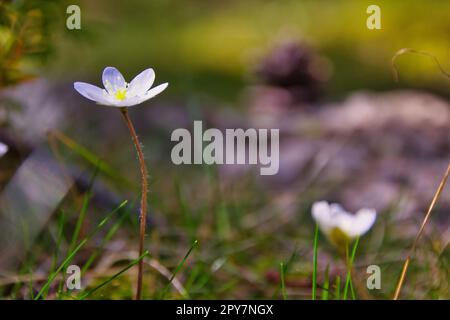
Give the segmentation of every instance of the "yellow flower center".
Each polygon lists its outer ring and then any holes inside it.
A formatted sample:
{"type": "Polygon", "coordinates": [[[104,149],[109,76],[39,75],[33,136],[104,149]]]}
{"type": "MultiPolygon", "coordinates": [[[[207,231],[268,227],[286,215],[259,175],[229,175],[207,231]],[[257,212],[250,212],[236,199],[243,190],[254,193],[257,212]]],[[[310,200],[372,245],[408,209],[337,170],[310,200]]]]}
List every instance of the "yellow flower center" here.
{"type": "Polygon", "coordinates": [[[116,91],[115,96],[116,99],[121,101],[125,99],[126,97],[126,89],[120,89],[116,91]]]}
{"type": "Polygon", "coordinates": [[[330,231],[329,236],[329,238],[332,243],[341,251],[345,252],[346,248],[350,242],[351,238],[341,230],[338,228],[334,228],[330,231]]]}

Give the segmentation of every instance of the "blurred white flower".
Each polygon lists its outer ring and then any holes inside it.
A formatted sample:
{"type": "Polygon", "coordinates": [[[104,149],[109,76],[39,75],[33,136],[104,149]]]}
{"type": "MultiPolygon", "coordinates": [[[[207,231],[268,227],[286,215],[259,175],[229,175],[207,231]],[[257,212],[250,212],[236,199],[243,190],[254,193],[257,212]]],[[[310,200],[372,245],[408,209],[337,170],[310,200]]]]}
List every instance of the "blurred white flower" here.
{"type": "Polygon", "coordinates": [[[157,95],[167,88],[168,83],[165,83],[151,89],[155,78],[155,72],[150,68],[145,70],[136,76],[130,83],[126,83],[124,78],[120,72],[114,67],[106,67],[103,72],[102,79],[105,89],[83,82],[75,82],[74,87],[80,94],[86,98],[96,102],[102,105],[118,107],[130,107],[141,103],[157,95]]]}
{"type": "Polygon", "coordinates": [[[6,144],[0,142],[0,157],[4,156],[7,152],[9,148],[8,147],[6,144]]]}
{"type": "Polygon", "coordinates": [[[347,212],[338,204],[334,203],[330,204],[324,200],[319,202],[315,202],[312,207],[312,216],[323,233],[328,237],[331,242],[339,247],[345,246],[353,239],[363,235],[372,227],[376,219],[376,210],[364,208],[357,211],[355,215],[347,212]]]}

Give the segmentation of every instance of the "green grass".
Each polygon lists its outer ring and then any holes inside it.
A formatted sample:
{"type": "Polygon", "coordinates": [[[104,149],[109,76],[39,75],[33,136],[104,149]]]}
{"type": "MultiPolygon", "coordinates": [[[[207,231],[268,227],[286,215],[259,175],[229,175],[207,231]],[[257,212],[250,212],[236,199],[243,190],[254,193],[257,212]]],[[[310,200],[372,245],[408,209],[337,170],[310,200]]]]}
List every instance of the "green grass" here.
{"type": "Polygon", "coordinates": [[[145,251],[141,256],[134,260],[121,270],[112,276],[108,278],[103,282],[96,286],[88,290],[78,297],[76,297],[80,300],[84,300],[85,299],[101,288],[105,286],[114,280],[134,266],[138,264],[141,260],[148,256],[149,256],[149,252],[145,251]]]}
{"type": "MultiPolygon", "coordinates": [[[[376,299],[391,299],[402,261],[400,257],[410,245],[411,238],[399,238],[394,224],[390,223],[392,212],[388,212],[380,218],[371,233],[356,241],[348,251],[348,265],[334,247],[319,237],[320,229],[313,223],[310,213],[311,204],[318,198],[323,187],[318,180],[295,193],[296,211],[287,213],[273,202],[273,194],[265,191],[250,176],[225,184],[214,167],[181,168],[178,172],[168,170],[163,163],[154,163],[150,166],[152,187],[150,197],[151,221],[146,238],[146,249],[152,253],[151,258],[163,268],[158,270],[146,264],[144,297],[159,299],[233,299],[321,299],[326,300],[357,299],[355,281],[364,280],[366,265],[379,263],[383,271],[382,290],[367,291],[369,297],[376,299]],[[375,238],[379,234],[384,234],[381,239],[375,238]]],[[[135,260],[131,258],[136,251],[138,235],[136,207],[123,203],[105,216],[105,210],[96,206],[94,189],[89,188],[84,194],[70,193],[38,238],[28,244],[27,257],[17,271],[18,279],[0,278],[1,298],[53,299],[132,299],[136,275],[135,260]],[[65,269],[70,263],[81,266],[83,287],[81,291],[65,289],[65,269]]],[[[437,246],[439,238],[437,233],[435,238],[423,239],[416,259],[410,268],[403,295],[408,298],[447,298],[447,248],[437,246]],[[434,280],[432,285],[427,285],[431,274],[434,280]]],[[[96,172],[92,169],[96,184],[107,181],[120,189],[117,180],[111,180],[105,172],[96,172]]]]}
{"type": "Polygon", "coordinates": [[[189,249],[186,254],[181,261],[177,266],[175,270],[169,280],[169,281],[162,291],[160,298],[161,300],[165,298],[174,279],[183,266],[190,255],[194,249],[198,245],[198,241],[196,240],[195,240],[189,249]]]}
{"type": "MultiPolygon", "coordinates": [[[[168,228],[158,228],[153,224],[148,233],[146,240],[148,250],[153,253],[151,257],[173,272],[166,278],[156,270],[146,267],[145,278],[147,283],[145,297],[165,299],[189,298],[193,299],[234,298],[329,299],[340,299],[357,298],[352,283],[354,279],[336,250],[326,242],[319,241],[319,229],[309,219],[308,205],[300,214],[306,218],[301,220],[286,217],[268,202],[255,201],[257,192],[250,181],[242,181],[232,186],[222,186],[225,191],[218,200],[211,187],[200,194],[186,188],[189,180],[181,179],[179,186],[162,183],[152,196],[158,198],[158,207],[152,207],[156,221],[166,221],[168,228]],[[178,202],[162,196],[161,189],[165,187],[179,193],[178,202]],[[217,227],[222,218],[217,212],[225,210],[229,224],[225,232],[217,227]],[[171,288],[175,279],[185,288],[186,296],[171,288]],[[185,244],[197,237],[201,247],[194,241],[184,253],[185,244]],[[276,277],[271,281],[269,275],[275,271],[276,277]],[[296,284],[310,282],[310,287],[296,284]],[[312,261],[304,258],[309,255],[313,257],[312,261]],[[255,219],[262,222],[254,225],[255,219]],[[326,262],[321,262],[326,257],[326,262]]],[[[135,224],[126,221],[137,219],[129,209],[104,217],[88,236],[77,242],[76,246],[69,250],[74,234],[77,230],[79,214],[71,216],[70,212],[79,212],[67,198],[58,218],[54,222],[56,234],[53,244],[41,236],[33,246],[37,248],[53,246],[53,251],[49,258],[48,277],[43,283],[34,270],[43,263],[42,249],[37,249],[22,268],[21,274],[30,276],[23,283],[17,282],[13,291],[2,290],[4,297],[21,297],[20,289],[27,286],[30,299],[69,299],[132,298],[132,284],[135,280],[133,261],[128,261],[123,265],[127,258],[122,257],[110,266],[111,273],[93,275],[93,271],[111,252],[135,248],[137,241],[137,229],[135,224]],[[82,266],[82,278],[90,279],[81,292],[65,290],[64,270],[71,262],[82,266]],[[117,272],[116,267],[119,261],[121,265],[117,272]],[[124,248],[113,249],[119,244],[124,248]]],[[[379,260],[386,260],[390,256],[397,256],[407,245],[407,241],[395,240],[387,229],[386,241],[374,250],[370,245],[371,241],[355,242],[349,253],[349,262],[360,278],[365,276],[363,266],[373,263],[373,254],[377,254],[379,260]],[[361,248],[356,263],[357,248],[361,248]]],[[[392,290],[402,262],[397,260],[383,262],[383,290],[368,293],[375,298],[390,298],[392,290]]],[[[424,284],[432,259],[439,261],[439,277],[445,277],[445,254],[441,250],[411,269],[408,280],[424,284]]],[[[89,203],[89,215],[83,216],[88,227],[99,214],[98,208],[89,203]]],[[[429,289],[429,297],[447,297],[443,285],[429,289]]],[[[421,291],[407,283],[404,294],[412,298],[421,291]]],[[[199,179],[197,190],[203,189],[208,181],[199,179]]],[[[82,206],[86,205],[84,194],[80,199],[82,206]]]]}
{"type": "Polygon", "coordinates": [[[37,300],[42,297],[58,274],[65,269],[74,257],[87,242],[94,236],[95,236],[100,229],[105,226],[109,219],[119,210],[127,204],[127,201],[124,201],[114,210],[105,217],[96,227],[92,232],[92,233],[82,240],[71,250],[70,250],[68,254],[60,265],[55,271],[50,274],[47,280],[42,287],[34,299],[37,300]]]}

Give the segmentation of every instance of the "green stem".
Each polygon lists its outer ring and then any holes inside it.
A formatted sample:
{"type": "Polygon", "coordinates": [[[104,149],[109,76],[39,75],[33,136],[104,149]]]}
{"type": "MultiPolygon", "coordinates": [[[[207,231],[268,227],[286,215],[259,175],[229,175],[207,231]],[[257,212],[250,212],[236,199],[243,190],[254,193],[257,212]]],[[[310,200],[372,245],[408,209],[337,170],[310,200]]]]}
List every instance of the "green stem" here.
{"type": "Polygon", "coordinates": [[[285,284],[285,267],[283,263],[280,263],[280,273],[281,287],[281,291],[283,300],[287,300],[287,296],[285,284]]]}
{"type": "Polygon", "coordinates": [[[346,282],[344,287],[343,298],[345,300],[347,299],[348,291],[351,285],[351,277],[354,259],[355,259],[356,251],[359,241],[359,237],[358,237],[355,242],[352,249],[351,255],[352,256],[348,257],[348,244],[346,249],[346,253],[347,259],[346,257],[347,271],[346,282]]]}
{"type": "Polygon", "coordinates": [[[313,254],[313,270],[312,289],[312,300],[316,300],[316,296],[317,278],[317,266],[318,246],[318,226],[316,223],[314,235],[313,254]]]}

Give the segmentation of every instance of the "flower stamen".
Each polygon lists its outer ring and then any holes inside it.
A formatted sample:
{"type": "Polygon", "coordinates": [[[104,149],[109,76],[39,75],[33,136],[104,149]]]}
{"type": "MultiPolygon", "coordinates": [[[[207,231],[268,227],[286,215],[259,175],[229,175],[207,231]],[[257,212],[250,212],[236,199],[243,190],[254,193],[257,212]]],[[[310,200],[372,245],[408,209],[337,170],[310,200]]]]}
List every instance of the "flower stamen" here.
{"type": "Polygon", "coordinates": [[[125,99],[126,97],[126,89],[120,89],[116,91],[115,96],[116,99],[121,101],[125,99]]]}

